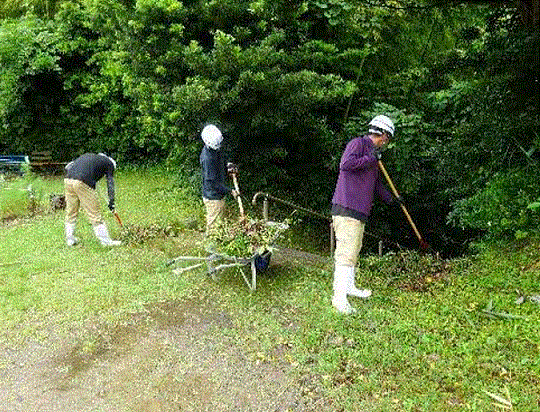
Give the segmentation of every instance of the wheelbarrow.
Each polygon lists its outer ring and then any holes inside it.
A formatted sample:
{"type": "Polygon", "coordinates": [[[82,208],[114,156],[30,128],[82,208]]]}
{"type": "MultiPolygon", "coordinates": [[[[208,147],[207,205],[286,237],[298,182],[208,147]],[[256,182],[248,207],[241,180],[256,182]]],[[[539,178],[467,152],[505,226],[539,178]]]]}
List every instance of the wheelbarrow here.
{"type": "MultiPolygon", "coordinates": [[[[179,275],[187,271],[199,268],[205,265],[207,273],[213,280],[217,280],[219,271],[229,268],[238,268],[244,280],[250,291],[255,291],[257,284],[257,273],[266,271],[270,263],[272,253],[270,250],[266,250],[261,253],[255,253],[248,257],[243,257],[231,256],[220,253],[210,248],[207,248],[208,255],[204,257],[198,256],[179,256],[167,262],[166,266],[170,266],[184,262],[199,262],[192,265],[173,269],[174,274],[179,275]]],[[[270,225],[278,225],[279,231],[273,241],[275,242],[284,230],[288,229],[288,225],[284,223],[270,222],[266,223],[270,225]]]]}
{"type": "Polygon", "coordinates": [[[251,256],[246,258],[242,257],[230,256],[214,252],[210,252],[208,256],[204,257],[192,256],[179,256],[168,262],[167,267],[183,261],[200,262],[190,266],[177,268],[172,271],[175,275],[179,275],[189,270],[195,269],[205,265],[207,273],[213,280],[217,280],[219,271],[229,268],[239,268],[243,278],[250,291],[254,291],[257,287],[257,273],[265,271],[270,264],[270,259],[273,253],[267,250],[262,253],[256,253],[251,256]]]}

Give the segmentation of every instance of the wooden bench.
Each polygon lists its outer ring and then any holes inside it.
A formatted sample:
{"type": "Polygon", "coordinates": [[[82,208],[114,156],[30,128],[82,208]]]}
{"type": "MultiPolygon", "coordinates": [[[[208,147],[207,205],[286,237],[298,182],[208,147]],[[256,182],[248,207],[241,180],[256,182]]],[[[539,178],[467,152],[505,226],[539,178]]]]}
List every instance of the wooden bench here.
{"type": "Polygon", "coordinates": [[[53,160],[52,156],[51,151],[34,151],[30,156],[30,165],[33,171],[37,172],[46,173],[53,173],[63,172],[64,167],[67,165],[67,162],[60,162],[53,160]]]}
{"type": "Polygon", "coordinates": [[[25,155],[0,155],[0,173],[11,174],[15,174],[22,175],[24,172],[24,165],[29,163],[29,157],[25,155]]]}

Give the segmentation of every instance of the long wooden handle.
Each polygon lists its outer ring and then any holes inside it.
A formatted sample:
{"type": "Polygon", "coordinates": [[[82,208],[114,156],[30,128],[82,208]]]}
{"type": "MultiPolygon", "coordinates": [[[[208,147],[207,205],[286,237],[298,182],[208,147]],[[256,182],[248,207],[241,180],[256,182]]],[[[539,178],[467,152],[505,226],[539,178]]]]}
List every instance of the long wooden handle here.
{"type": "Polygon", "coordinates": [[[123,224],[118,213],[115,211],[113,211],[113,212],[120,227],[123,227],[123,224]]]}
{"type": "MultiPolygon", "coordinates": [[[[115,217],[120,227],[123,227],[123,223],[119,215],[116,211],[115,209],[111,210],[111,211],[115,217]]],[[[103,193],[99,190],[99,186],[96,190],[97,190],[99,194],[107,204],[108,200],[105,194],[101,194],[103,193]]]]}
{"type": "MultiPolygon", "coordinates": [[[[401,203],[400,205],[415,234],[423,246],[425,242],[418,230],[412,219],[405,206],[401,203]]],[[[383,164],[381,160],[378,160],[378,164],[390,187],[395,197],[399,199],[399,194],[383,164]]]]}
{"type": "Polygon", "coordinates": [[[243,205],[242,200],[239,194],[240,192],[238,184],[237,175],[238,174],[234,173],[233,172],[232,177],[235,189],[238,195],[236,197],[238,202],[241,219],[245,217],[243,205]]]}

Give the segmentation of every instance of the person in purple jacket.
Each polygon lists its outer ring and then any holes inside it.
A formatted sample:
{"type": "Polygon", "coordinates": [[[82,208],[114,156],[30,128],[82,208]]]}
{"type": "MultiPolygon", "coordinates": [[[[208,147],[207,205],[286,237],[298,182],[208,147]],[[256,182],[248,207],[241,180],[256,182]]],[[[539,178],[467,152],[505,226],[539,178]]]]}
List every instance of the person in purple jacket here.
{"type": "Polygon", "coordinates": [[[358,289],[355,285],[355,268],[362,245],[365,225],[371,213],[374,197],[378,197],[386,203],[391,203],[395,200],[392,195],[383,185],[379,177],[378,162],[380,155],[379,150],[393,137],[394,131],[393,121],[385,115],[378,115],[372,119],[369,125],[369,134],[352,139],[347,145],[341,159],[338,178],[332,201],[331,212],[336,242],[334,257],[335,263],[332,304],[339,312],[349,314],[356,311],[348,302],[347,295],[351,295],[363,298],[371,297],[371,290],[365,289],[358,289]]]}

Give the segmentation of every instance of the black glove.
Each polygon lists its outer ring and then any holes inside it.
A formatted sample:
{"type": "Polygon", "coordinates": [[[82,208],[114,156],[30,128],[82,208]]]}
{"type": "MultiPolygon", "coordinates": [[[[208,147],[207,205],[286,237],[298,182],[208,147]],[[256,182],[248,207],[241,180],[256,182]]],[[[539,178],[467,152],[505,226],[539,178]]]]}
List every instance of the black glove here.
{"type": "Polygon", "coordinates": [[[378,160],[380,160],[382,157],[382,155],[380,151],[379,150],[375,150],[374,153],[375,158],[378,160]]]}
{"type": "Polygon", "coordinates": [[[115,204],[114,200],[110,200],[108,204],[108,207],[110,211],[114,211],[115,209],[115,204]]]}

